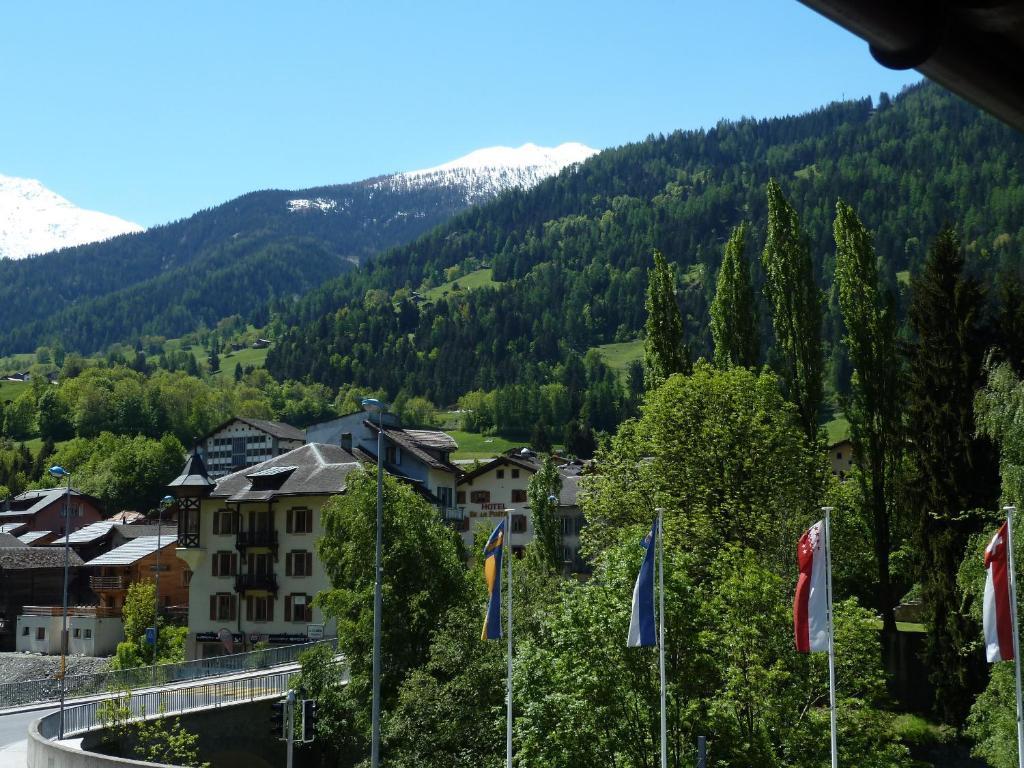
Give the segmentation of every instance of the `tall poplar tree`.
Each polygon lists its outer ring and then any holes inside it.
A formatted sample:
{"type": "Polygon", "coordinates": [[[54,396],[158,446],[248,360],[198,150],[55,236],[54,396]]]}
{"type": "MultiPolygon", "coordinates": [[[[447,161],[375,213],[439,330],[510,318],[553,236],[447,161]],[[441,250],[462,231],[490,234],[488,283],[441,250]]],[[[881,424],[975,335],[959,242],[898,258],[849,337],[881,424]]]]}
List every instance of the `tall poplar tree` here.
{"type": "Polygon", "coordinates": [[[896,632],[890,573],[891,530],[896,503],[895,492],[902,455],[902,361],[897,343],[895,302],[891,293],[880,289],[876,257],[871,237],[850,205],[840,200],[837,204],[834,231],[836,246],[836,282],[846,333],[844,340],[854,369],[849,397],[845,398],[844,410],[849,422],[869,524],[873,535],[875,560],[878,572],[878,605],[886,632],[896,632]]]}
{"type": "Polygon", "coordinates": [[[925,655],[940,712],[949,723],[962,723],[979,679],[978,661],[968,650],[977,640],[979,628],[961,612],[962,598],[955,579],[970,535],[979,530],[983,522],[976,510],[995,508],[999,493],[998,467],[994,449],[988,439],[975,437],[974,396],[983,379],[983,356],[987,346],[981,322],[983,295],[979,284],[964,274],[964,259],[957,236],[948,228],[940,233],[931,246],[922,273],[913,280],[908,322],[915,338],[909,349],[908,436],[914,447],[910,500],[916,519],[916,554],[928,629],[925,655]]]}
{"type": "Polygon", "coordinates": [[[772,178],[767,184],[768,216],[767,236],[762,256],[762,264],[766,277],[765,288],[773,307],[772,317],[778,363],[788,398],[797,406],[801,426],[810,441],[817,440],[819,412],[822,400],[822,382],[823,368],[821,335],[822,321],[822,300],[813,275],[813,266],[808,244],[799,224],[797,213],[785,198],[777,182],[772,178]]]}
{"type": "Polygon", "coordinates": [[[675,270],[657,249],[654,253],[654,266],[649,271],[649,281],[645,306],[647,313],[644,353],[644,372],[645,388],[649,391],[655,389],[674,373],[690,373],[691,364],[684,338],[683,321],[675,296],[675,270]]]}
{"type": "Polygon", "coordinates": [[[722,263],[717,280],[715,296],[710,308],[711,321],[710,325],[714,346],[714,359],[717,366],[722,368],[735,365],[751,368],[757,366],[759,361],[759,343],[754,294],[750,274],[750,264],[745,251],[748,225],[744,222],[734,228],[726,244],[722,263]]]}

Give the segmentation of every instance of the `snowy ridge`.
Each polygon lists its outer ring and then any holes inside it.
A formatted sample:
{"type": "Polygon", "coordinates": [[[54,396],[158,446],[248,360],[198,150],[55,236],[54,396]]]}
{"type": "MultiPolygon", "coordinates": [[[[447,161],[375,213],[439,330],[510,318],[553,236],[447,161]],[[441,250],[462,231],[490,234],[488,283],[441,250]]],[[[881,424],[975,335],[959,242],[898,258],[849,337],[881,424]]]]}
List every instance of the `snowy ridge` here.
{"type": "Polygon", "coordinates": [[[126,233],[143,231],[143,227],[108,214],[82,209],[45,187],[37,180],[0,175],[0,258],[17,259],[66,247],[104,240],[126,233]]]}
{"type": "Polygon", "coordinates": [[[598,151],[580,143],[568,142],[553,148],[543,147],[530,143],[514,148],[500,146],[477,150],[453,161],[429,168],[397,174],[388,180],[392,189],[417,188],[428,186],[451,186],[464,188],[467,203],[474,203],[491,198],[512,187],[527,189],[573,164],[583,162],[598,151]]]}

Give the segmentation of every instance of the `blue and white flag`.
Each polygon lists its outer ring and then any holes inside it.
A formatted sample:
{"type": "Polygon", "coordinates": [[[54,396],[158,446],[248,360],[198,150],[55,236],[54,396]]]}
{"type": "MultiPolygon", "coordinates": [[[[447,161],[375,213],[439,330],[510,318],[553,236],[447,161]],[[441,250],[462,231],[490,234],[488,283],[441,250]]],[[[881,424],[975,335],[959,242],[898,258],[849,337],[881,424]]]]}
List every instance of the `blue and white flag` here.
{"type": "Polygon", "coordinates": [[[654,577],[655,571],[654,562],[658,523],[656,518],[650,532],[640,544],[646,549],[633,594],[632,611],[627,642],[627,647],[648,647],[656,645],[654,601],[654,577]]]}

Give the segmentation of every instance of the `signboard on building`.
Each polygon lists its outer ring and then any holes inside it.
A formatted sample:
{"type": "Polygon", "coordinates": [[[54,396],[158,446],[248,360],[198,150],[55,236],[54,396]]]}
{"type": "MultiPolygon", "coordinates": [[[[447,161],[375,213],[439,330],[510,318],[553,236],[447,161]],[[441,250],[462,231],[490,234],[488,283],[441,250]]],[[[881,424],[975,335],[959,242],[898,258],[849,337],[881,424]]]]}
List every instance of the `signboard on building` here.
{"type": "Polygon", "coordinates": [[[310,641],[318,641],[323,639],[324,635],[324,624],[309,624],[307,627],[307,636],[310,641]]]}
{"type": "Polygon", "coordinates": [[[308,639],[306,635],[298,634],[289,634],[281,633],[279,634],[272,634],[268,635],[268,642],[272,644],[300,644],[308,642],[308,639]]]}

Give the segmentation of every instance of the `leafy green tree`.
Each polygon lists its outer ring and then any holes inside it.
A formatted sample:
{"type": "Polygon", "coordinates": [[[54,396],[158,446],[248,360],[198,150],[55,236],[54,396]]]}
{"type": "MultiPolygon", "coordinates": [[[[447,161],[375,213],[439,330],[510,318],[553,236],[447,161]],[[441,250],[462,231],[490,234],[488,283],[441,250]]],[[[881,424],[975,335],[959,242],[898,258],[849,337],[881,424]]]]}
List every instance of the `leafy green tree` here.
{"type": "Polygon", "coordinates": [[[816,443],[818,430],[818,416],[822,400],[823,359],[822,354],[822,299],[814,278],[814,270],[807,239],[800,227],[797,212],[785,198],[779,185],[773,178],[767,183],[768,215],[766,240],[762,256],[762,266],[766,277],[765,290],[772,304],[776,354],[779,359],[779,368],[788,396],[797,406],[800,423],[809,440],[816,443]]]}
{"type": "Polygon", "coordinates": [[[71,411],[67,404],[60,396],[55,387],[49,387],[40,397],[38,401],[38,419],[40,435],[45,439],[57,441],[67,440],[74,436],[74,426],[71,419],[71,411]]]}
{"type": "MultiPolygon", "coordinates": [[[[389,711],[395,704],[398,687],[408,673],[426,661],[431,637],[450,606],[465,602],[469,595],[459,536],[441,521],[436,509],[421,498],[407,485],[386,476],[384,491],[383,563],[385,612],[383,622],[381,693],[383,711],[389,711]]],[[[347,738],[366,743],[370,727],[370,692],[373,610],[376,497],[376,477],[371,473],[353,473],[348,479],[345,494],[331,499],[321,511],[324,533],[317,546],[332,586],[316,598],[327,616],[337,618],[340,649],[351,667],[347,696],[352,709],[336,716],[345,720],[351,729],[347,738]]]]}
{"type": "Polygon", "coordinates": [[[644,353],[645,387],[652,390],[674,373],[687,373],[690,369],[689,353],[685,342],[683,320],[676,299],[676,284],[674,267],[667,262],[662,254],[656,250],[653,256],[655,265],[648,272],[648,288],[645,306],[647,314],[644,353]]]}
{"type": "Polygon", "coordinates": [[[118,644],[112,664],[113,669],[129,669],[152,664],[155,650],[158,664],[178,662],[184,660],[184,643],[188,628],[165,626],[165,620],[160,617],[157,648],[146,642],[146,628],[154,626],[155,612],[155,584],[151,580],[129,584],[122,611],[125,640],[118,644]]]}
{"type": "Polygon", "coordinates": [[[3,434],[16,440],[25,440],[30,438],[34,435],[36,428],[36,419],[37,415],[35,397],[30,389],[22,393],[4,409],[3,434]]]}
{"type": "Polygon", "coordinates": [[[551,572],[560,572],[562,563],[559,542],[560,530],[557,516],[558,504],[558,497],[562,487],[561,477],[553,460],[549,456],[544,459],[542,466],[530,479],[528,487],[528,496],[533,522],[535,537],[530,550],[551,572]],[[549,501],[552,496],[555,501],[549,501]]]}
{"type": "Polygon", "coordinates": [[[781,396],[777,377],[769,371],[755,372],[739,367],[721,370],[699,361],[690,377],[675,377],[647,396],[641,420],[625,424],[598,458],[602,471],[592,478],[583,502],[590,548],[598,552],[619,527],[650,524],[656,506],[664,506],[666,519],[674,522],[667,535],[710,556],[728,542],[742,543],[762,553],[779,573],[789,573],[793,565],[793,547],[811,512],[819,506],[825,473],[822,458],[808,446],[797,424],[794,407],[781,396]]]}
{"type": "Polygon", "coordinates": [[[738,365],[750,368],[758,366],[760,349],[755,298],[750,275],[750,263],[745,251],[748,227],[745,222],[734,228],[726,244],[722,263],[717,280],[715,296],[710,309],[710,328],[714,344],[714,359],[717,366],[738,365]]]}
{"type": "Polygon", "coordinates": [[[851,426],[851,435],[860,470],[856,477],[863,487],[863,497],[869,508],[865,511],[872,530],[878,577],[878,606],[886,632],[895,633],[894,601],[889,563],[892,546],[893,521],[898,505],[896,491],[903,454],[903,385],[902,362],[897,345],[895,300],[880,285],[875,252],[871,237],[850,205],[840,200],[837,204],[834,231],[836,246],[836,285],[846,333],[844,340],[854,369],[850,395],[844,399],[844,410],[851,426]]]}

